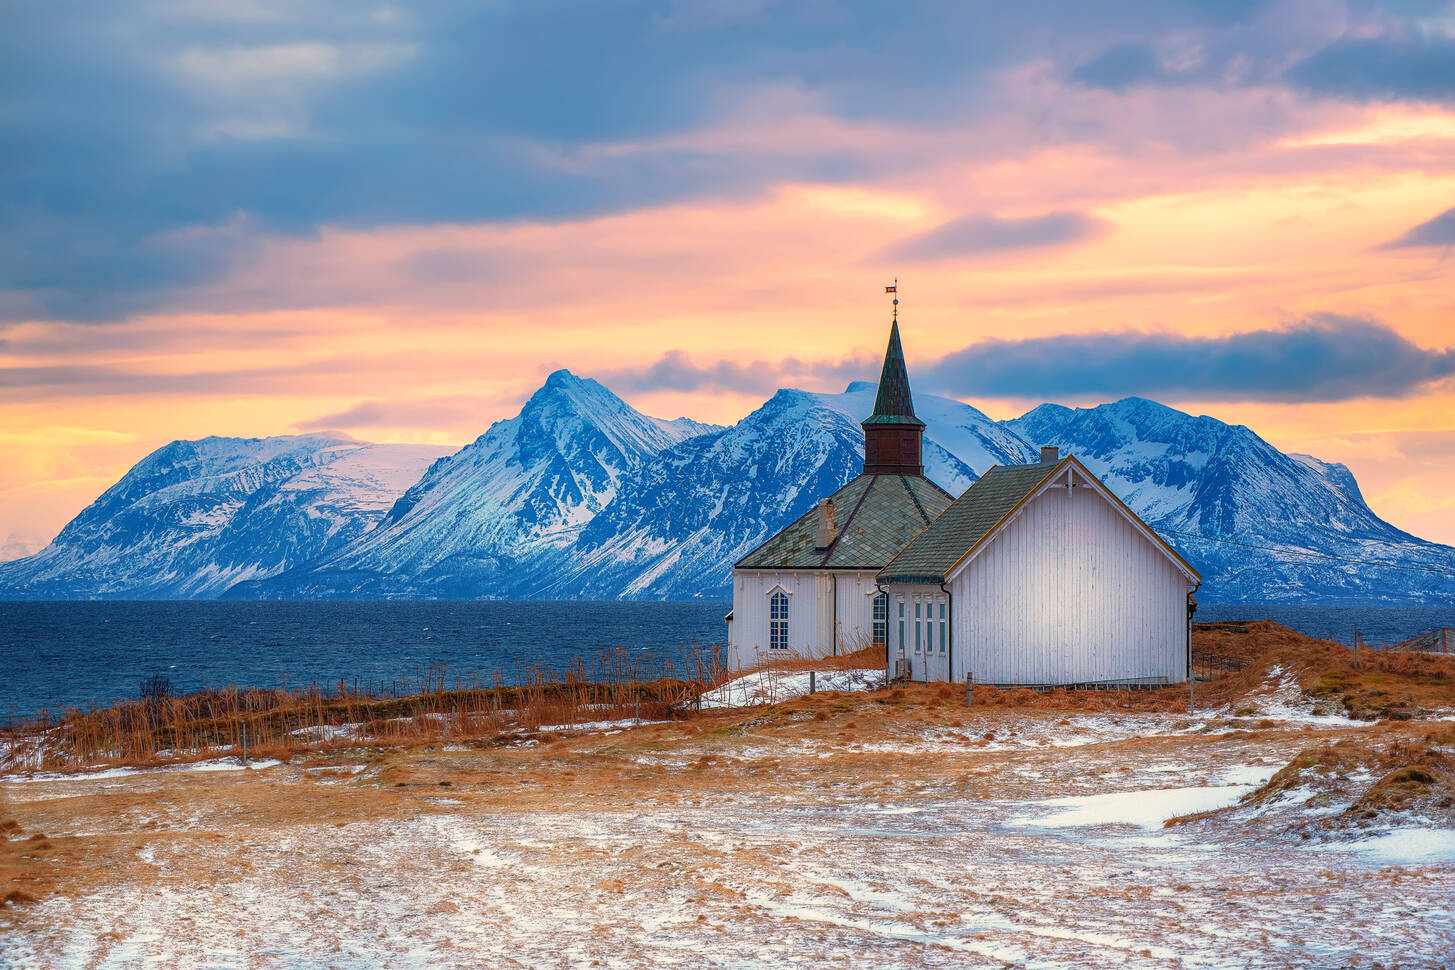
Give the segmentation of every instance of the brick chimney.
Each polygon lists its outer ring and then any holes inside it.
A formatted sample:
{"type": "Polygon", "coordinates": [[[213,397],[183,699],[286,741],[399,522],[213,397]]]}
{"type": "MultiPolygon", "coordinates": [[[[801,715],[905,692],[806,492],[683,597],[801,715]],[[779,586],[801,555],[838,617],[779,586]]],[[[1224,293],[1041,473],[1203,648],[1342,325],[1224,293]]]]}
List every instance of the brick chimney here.
{"type": "Polygon", "coordinates": [[[831,547],[837,535],[834,504],[831,498],[822,498],[818,506],[818,518],[816,536],[816,550],[821,552],[826,551],[831,547]]]}

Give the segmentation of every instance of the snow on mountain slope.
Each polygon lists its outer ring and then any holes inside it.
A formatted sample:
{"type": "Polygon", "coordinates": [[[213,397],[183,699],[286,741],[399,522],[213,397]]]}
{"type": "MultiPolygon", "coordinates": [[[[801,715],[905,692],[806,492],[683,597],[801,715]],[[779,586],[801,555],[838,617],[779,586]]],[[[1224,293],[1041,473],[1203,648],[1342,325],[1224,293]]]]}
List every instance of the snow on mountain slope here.
{"type": "MultiPolygon", "coordinates": [[[[875,385],[857,381],[839,395],[780,389],[767,403],[722,434],[694,439],[668,450],[623,485],[617,497],[583,531],[564,572],[543,592],[553,596],[686,598],[728,595],[730,564],[861,472],[863,451],[861,421],[873,411],[875,385]]],[[[916,398],[916,412],[927,425],[924,451],[927,477],[956,496],[991,465],[1025,461],[1035,453],[1031,446],[972,407],[952,400],[923,395],[916,398]]]]}
{"type": "Polygon", "coordinates": [[[718,428],[686,419],[671,421],[640,414],[600,384],[563,370],[553,373],[515,417],[495,423],[473,443],[434,464],[393,506],[379,527],[335,555],[270,582],[241,586],[230,595],[276,597],[315,596],[518,596],[532,593],[524,577],[558,562],[583,529],[615,496],[620,482],[665,448],[718,428]]]}
{"type": "Polygon", "coordinates": [[[0,595],[23,598],[118,597],[214,597],[242,579],[270,576],[340,547],[372,527],[402,490],[447,449],[434,446],[369,444],[334,435],[314,434],[257,439],[219,438],[172,442],[147,456],[63,529],[54,541],[33,556],[0,565],[0,595]]]}
{"type": "MultiPolygon", "coordinates": [[[[732,562],[860,472],[862,452],[861,420],[873,410],[874,385],[857,382],[839,395],[782,390],[731,429],[643,416],[598,383],[561,371],[552,375],[514,418],[496,423],[473,443],[443,458],[442,449],[362,443],[330,435],[174,442],[144,459],[38,554],[0,565],[0,597],[326,597],[671,598],[724,597],[732,562]]],[[[1077,455],[1140,515],[1162,530],[1206,577],[1200,596],[1206,601],[1402,601],[1455,598],[1455,577],[1408,568],[1373,567],[1333,560],[1360,559],[1455,571],[1455,549],[1420,540],[1382,521],[1368,508],[1349,469],[1304,455],[1284,455],[1247,429],[1134,398],[1083,410],[1047,404],[1001,424],[960,402],[921,394],[915,407],[926,424],[925,473],[955,495],[991,465],[1035,461],[1039,444],[1054,444],[1077,455]]]]}
{"type": "Polygon", "coordinates": [[[1383,521],[1367,506],[1349,469],[1304,455],[1284,455],[1244,426],[1232,426],[1207,416],[1195,417],[1148,400],[1132,398],[1092,408],[1076,410],[1046,403],[1005,425],[1037,443],[1055,444],[1077,456],[1148,523],[1170,531],[1165,535],[1205,576],[1200,598],[1216,602],[1295,600],[1305,602],[1323,600],[1386,602],[1455,597],[1455,577],[1407,568],[1382,568],[1332,560],[1357,559],[1455,571],[1455,549],[1419,539],[1383,521]]]}

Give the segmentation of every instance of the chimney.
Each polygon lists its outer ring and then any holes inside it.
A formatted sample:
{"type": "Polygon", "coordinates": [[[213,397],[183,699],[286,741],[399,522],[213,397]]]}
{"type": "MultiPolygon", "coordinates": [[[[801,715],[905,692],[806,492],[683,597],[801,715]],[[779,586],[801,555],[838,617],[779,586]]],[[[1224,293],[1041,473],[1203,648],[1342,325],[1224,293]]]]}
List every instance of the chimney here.
{"type": "Polygon", "coordinates": [[[1057,446],[1042,446],[1040,449],[1040,463],[1053,463],[1060,460],[1059,449],[1057,446]]]}
{"type": "Polygon", "coordinates": [[[834,504],[831,498],[823,498],[818,505],[818,521],[816,537],[816,550],[821,551],[826,551],[832,546],[837,534],[834,511],[834,504]]]}

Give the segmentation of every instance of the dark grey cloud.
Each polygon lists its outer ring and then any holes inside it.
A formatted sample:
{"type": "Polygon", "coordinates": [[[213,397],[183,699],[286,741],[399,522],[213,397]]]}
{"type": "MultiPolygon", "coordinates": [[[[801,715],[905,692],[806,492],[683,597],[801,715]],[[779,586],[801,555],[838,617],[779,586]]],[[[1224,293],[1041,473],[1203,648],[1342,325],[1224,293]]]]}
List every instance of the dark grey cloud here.
{"type": "Polygon", "coordinates": [[[1169,77],[1151,44],[1144,41],[1129,41],[1115,44],[1075,68],[1069,76],[1071,81],[1090,87],[1119,91],[1142,84],[1166,81],[1169,77]]]}
{"type": "Polygon", "coordinates": [[[1412,33],[1404,36],[1344,38],[1326,47],[1289,69],[1286,76],[1290,83],[1315,93],[1360,101],[1381,100],[1410,100],[1448,103],[1455,100],[1455,37],[1412,33]]]}
{"type": "Polygon", "coordinates": [[[1455,376],[1455,349],[1423,349],[1383,324],[1370,319],[1321,314],[1288,327],[1206,338],[1142,333],[1077,334],[1016,341],[992,340],[974,344],[914,373],[916,386],[945,394],[1042,399],[1066,397],[1146,395],[1204,399],[1306,402],[1344,400],[1368,396],[1394,398],[1412,394],[1431,383],[1455,376]]]}
{"type": "Polygon", "coordinates": [[[1378,248],[1386,250],[1426,247],[1444,247],[1455,246],[1455,208],[1451,208],[1431,219],[1414,227],[1395,239],[1383,244],[1378,248]]]}
{"type": "MultiPolygon", "coordinates": [[[[953,396],[1002,397],[1041,400],[1066,398],[1143,396],[1231,401],[1322,402],[1368,397],[1398,398],[1420,391],[1432,383],[1455,378],[1455,349],[1423,349],[1376,319],[1318,313],[1291,326],[1206,338],[1142,332],[1071,334],[1016,341],[995,339],[978,342],[930,363],[912,363],[910,376],[917,391],[953,396]]],[[[663,391],[725,391],[766,396],[785,386],[840,387],[848,381],[876,379],[882,360],[875,355],[840,359],[697,363],[681,350],[672,350],[648,366],[595,373],[602,383],[621,393],[663,391]]]]}
{"type": "Polygon", "coordinates": [[[889,247],[884,254],[885,259],[932,260],[987,253],[1064,245],[1089,240],[1106,231],[1110,224],[1098,218],[1078,211],[1061,211],[1028,218],[998,218],[991,216],[966,216],[941,225],[927,232],[889,247]]]}
{"type": "MultiPolygon", "coordinates": [[[[1017,4],[947,4],[933,0],[838,0],[809,4],[707,0],[563,0],[494,4],[453,0],[389,10],[343,0],[252,0],[248,7],[269,16],[242,17],[231,4],[93,4],[81,16],[69,4],[10,4],[0,44],[0,320],[39,316],[108,321],[168,304],[253,257],[258,234],[310,234],[320,228],[576,218],[701,197],[734,197],[783,181],[847,181],[920,159],[861,156],[836,150],[692,149],[652,140],[710,129],[768,91],[844,120],[893,121],[930,130],[961,131],[995,108],[997,73],[1031,62],[1080,66],[1084,82],[1125,87],[1156,70],[1154,47],[1169,37],[1200,43],[1210,64],[1232,63],[1258,44],[1281,45],[1253,27],[1265,5],[1245,0],[1105,0],[1038,0],[1017,4]],[[630,151],[593,151],[602,144],[636,146],[630,151]]],[[[467,273],[470,267],[442,255],[422,272],[467,273]]],[[[1045,137],[1098,138],[1086,125],[1065,134],[1048,118],[1045,137]]],[[[1323,25],[1288,17],[1292,29],[1322,38],[1323,25]]],[[[1438,57],[1420,62],[1439,74],[1438,57]]]]}

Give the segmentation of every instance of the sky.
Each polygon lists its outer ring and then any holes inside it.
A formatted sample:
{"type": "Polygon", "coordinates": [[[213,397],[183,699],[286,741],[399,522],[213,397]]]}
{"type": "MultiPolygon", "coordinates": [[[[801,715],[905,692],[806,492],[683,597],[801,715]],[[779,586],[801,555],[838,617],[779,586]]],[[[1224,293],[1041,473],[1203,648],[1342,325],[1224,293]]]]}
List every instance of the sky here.
{"type": "Polygon", "coordinates": [[[731,423],[783,385],[828,391],[877,374],[889,315],[883,284],[899,279],[903,340],[915,391],[952,395],[1003,419],[1048,400],[1081,407],[1136,394],[1252,428],[1278,447],[1348,464],[1377,513],[1417,535],[1455,544],[1455,4],[1286,0],[907,2],[730,0],[425,2],[396,6],[359,0],[140,0],[127,4],[6,1],[0,44],[0,560],[34,551],[146,453],[172,439],[337,430],[365,440],[463,444],[513,413],[556,367],[598,378],[644,412],[731,423]]]}

